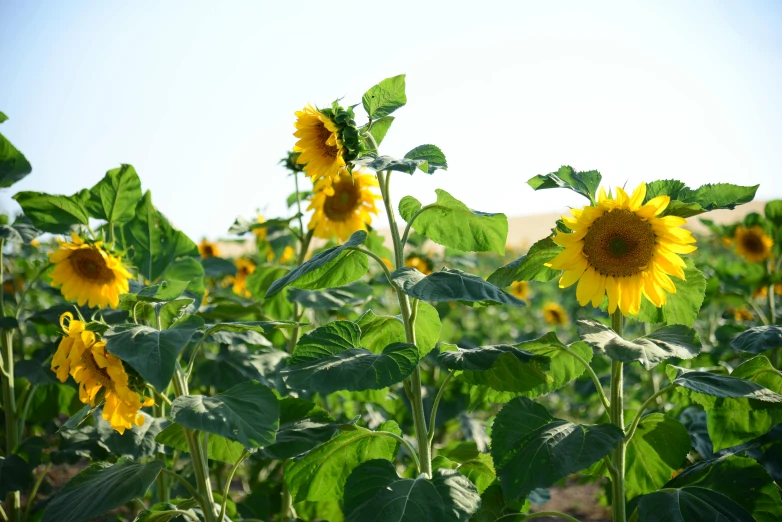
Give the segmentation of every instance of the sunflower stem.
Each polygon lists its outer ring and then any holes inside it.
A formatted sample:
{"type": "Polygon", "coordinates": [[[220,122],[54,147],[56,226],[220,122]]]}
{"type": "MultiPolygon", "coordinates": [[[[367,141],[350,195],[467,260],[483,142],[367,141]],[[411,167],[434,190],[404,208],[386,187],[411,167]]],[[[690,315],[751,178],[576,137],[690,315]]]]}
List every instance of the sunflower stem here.
{"type": "Polygon", "coordinates": [[[250,454],[246,449],[244,449],[238,460],[231,468],[229,472],[224,486],[223,495],[220,512],[218,519],[220,522],[224,519],[231,482],[238,468],[250,454]]]}
{"type": "MultiPolygon", "coordinates": [[[[430,477],[432,476],[432,468],[429,438],[423,404],[420,368],[418,364],[409,379],[409,384],[407,388],[410,397],[419,455],[420,471],[430,477]]],[[[400,240],[399,232],[390,198],[390,171],[377,173],[383,201],[386,212],[394,247],[395,265],[397,269],[403,266],[403,247],[400,240]]],[[[416,345],[415,327],[415,314],[408,297],[399,287],[395,287],[396,292],[399,303],[406,336],[406,341],[411,344],[416,345]]]]}
{"type": "MultiPolygon", "coordinates": [[[[314,234],[314,230],[309,230],[301,242],[297,262],[298,266],[301,266],[304,262],[309,246],[314,234]]],[[[287,349],[288,353],[293,353],[295,347],[298,341],[300,332],[300,326],[296,326],[291,330],[291,335],[288,341],[287,349]]],[[[301,318],[303,311],[298,302],[294,302],[294,310],[293,319],[298,323],[301,318]]],[[[297,201],[298,199],[298,182],[297,185],[297,201]]],[[[300,224],[301,222],[301,218],[299,218],[300,224]]]]}
{"type": "MultiPolygon", "coordinates": [[[[622,439],[614,451],[612,461],[614,469],[612,476],[612,509],[614,522],[625,522],[626,518],[625,485],[625,473],[626,439],[622,439]]],[[[621,429],[624,434],[623,382],[623,363],[619,361],[612,361],[611,397],[609,414],[611,422],[621,429]]],[[[621,338],[623,334],[623,314],[618,308],[612,315],[612,328],[621,338]]]]}

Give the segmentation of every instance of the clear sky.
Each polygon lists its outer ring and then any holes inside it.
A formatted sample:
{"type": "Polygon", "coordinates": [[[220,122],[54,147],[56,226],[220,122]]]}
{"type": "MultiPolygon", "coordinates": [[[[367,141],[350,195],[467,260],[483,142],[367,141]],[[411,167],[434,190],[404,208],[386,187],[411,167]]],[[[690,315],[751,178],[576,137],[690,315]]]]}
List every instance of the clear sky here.
{"type": "Polygon", "coordinates": [[[223,236],[237,215],[252,216],[259,208],[269,217],[286,215],[285,198],[294,186],[277,162],[293,145],[294,112],[309,102],[323,106],[342,96],[346,104],[359,103],[364,90],[383,78],[406,72],[408,103],[401,111],[380,151],[398,157],[419,144],[436,143],[447,155],[450,169],[432,176],[395,174],[392,190],[395,199],[409,193],[426,202],[434,199],[434,188],[443,188],[475,209],[517,215],[554,211],[583,201],[563,191],[533,192],[524,181],[568,163],[578,170],[598,169],[611,186],[675,177],[693,186],[711,182],[760,184],[759,199],[782,198],[782,3],[777,1],[533,2],[394,1],[200,2],[190,1],[78,2],[2,0],[0,4],[0,109],[11,118],[0,129],[33,163],[33,174],[0,194],[0,209],[18,209],[10,196],[20,189],[69,194],[98,181],[106,171],[127,162],[135,166],[158,208],[194,239],[223,236]]]}

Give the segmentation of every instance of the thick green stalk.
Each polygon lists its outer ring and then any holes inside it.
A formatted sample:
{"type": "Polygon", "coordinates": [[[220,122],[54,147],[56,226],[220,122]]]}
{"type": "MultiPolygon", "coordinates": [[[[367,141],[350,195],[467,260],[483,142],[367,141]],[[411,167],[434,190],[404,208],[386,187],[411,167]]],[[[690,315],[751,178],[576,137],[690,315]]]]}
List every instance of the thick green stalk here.
{"type": "MultiPolygon", "coordinates": [[[[421,467],[421,472],[431,477],[432,471],[431,454],[422,397],[420,366],[416,366],[410,378],[408,387],[412,406],[414,424],[418,446],[419,460],[421,467]]],[[[394,246],[395,264],[396,268],[400,268],[404,265],[403,254],[403,246],[401,242],[393,208],[391,204],[389,187],[390,183],[390,172],[378,172],[378,179],[394,246]]],[[[415,315],[408,297],[400,288],[395,287],[400,306],[407,342],[416,345],[415,330],[415,315]]]]}
{"type": "MultiPolygon", "coordinates": [[[[197,485],[197,491],[202,502],[202,509],[206,518],[206,522],[215,522],[214,502],[214,498],[211,487],[208,466],[208,461],[199,440],[198,432],[187,428],[183,428],[192,462],[197,485]]],[[[173,381],[176,398],[189,393],[188,386],[181,368],[178,367],[173,381]]]]}
{"type": "MultiPolygon", "coordinates": [[[[13,329],[3,328],[0,336],[2,343],[2,356],[3,382],[3,405],[5,414],[6,434],[6,456],[12,455],[19,442],[19,434],[17,422],[16,400],[14,382],[13,333],[13,329]]],[[[10,491],[6,497],[7,515],[9,522],[20,522],[22,516],[20,491],[10,491]]],[[[0,287],[4,279],[4,259],[3,254],[4,240],[0,239],[0,287]]],[[[0,317],[5,318],[6,314],[4,299],[4,292],[0,288],[0,317]]]]}
{"type": "MultiPolygon", "coordinates": [[[[612,461],[614,469],[612,476],[612,509],[614,522],[625,522],[626,518],[625,485],[625,470],[626,440],[622,440],[612,454],[612,461]]],[[[612,361],[612,373],[610,407],[610,421],[624,431],[623,384],[623,363],[618,361],[612,361]]],[[[623,334],[623,314],[617,309],[612,315],[612,328],[621,338],[623,334]]]]}

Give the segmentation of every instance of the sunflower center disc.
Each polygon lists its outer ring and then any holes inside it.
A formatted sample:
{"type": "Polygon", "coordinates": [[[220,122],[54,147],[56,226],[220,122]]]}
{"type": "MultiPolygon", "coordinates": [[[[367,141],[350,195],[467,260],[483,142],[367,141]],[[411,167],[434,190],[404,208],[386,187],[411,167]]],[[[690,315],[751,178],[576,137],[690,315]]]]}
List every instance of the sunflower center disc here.
{"type": "Polygon", "coordinates": [[[96,249],[80,249],[74,251],[71,255],[71,263],[74,270],[80,277],[92,283],[101,284],[106,284],[114,281],[114,272],[106,266],[106,262],[101,255],[96,249]]]}
{"type": "Polygon", "coordinates": [[[326,197],[323,209],[326,216],[333,221],[345,221],[354,213],[358,206],[360,199],[360,193],[358,185],[354,183],[350,176],[345,175],[338,183],[333,185],[334,191],[334,195],[326,197]]]}
{"type": "Polygon", "coordinates": [[[113,383],[107,369],[102,368],[98,365],[93,356],[90,348],[87,348],[82,355],[82,360],[92,373],[94,378],[107,390],[113,390],[113,383]]]}
{"type": "Polygon", "coordinates": [[[584,239],[584,253],[587,257],[590,265],[602,274],[621,277],[636,275],[646,268],[652,258],[655,241],[655,234],[650,224],[629,210],[617,209],[606,213],[595,221],[590,227],[584,239]]]}
{"type": "Polygon", "coordinates": [[[757,234],[753,233],[747,233],[742,239],[743,247],[749,252],[755,254],[765,254],[765,246],[761,238],[757,234]]]}
{"type": "Polygon", "coordinates": [[[324,124],[321,123],[318,128],[318,141],[322,144],[318,147],[322,152],[323,157],[336,158],[338,151],[338,147],[334,146],[328,145],[328,141],[332,136],[332,132],[326,128],[324,124]]]}

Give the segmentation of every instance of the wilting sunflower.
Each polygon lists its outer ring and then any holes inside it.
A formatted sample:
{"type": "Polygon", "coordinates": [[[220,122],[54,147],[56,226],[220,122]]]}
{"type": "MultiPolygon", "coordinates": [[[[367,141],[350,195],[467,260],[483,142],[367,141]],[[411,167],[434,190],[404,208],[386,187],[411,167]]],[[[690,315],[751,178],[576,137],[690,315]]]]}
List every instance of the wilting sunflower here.
{"type": "Polygon", "coordinates": [[[72,234],[72,242],[66,242],[58,239],[59,249],[49,255],[50,261],[56,265],[51,274],[53,287],[61,287],[61,291],[66,300],[75,301],[82,307],[86,302],[90,307],[107,307],[116,308],[119,303],[119,295],[129,292],[128,279],[133,275],[122,265],[121,257],[116,257],[104,250],[100,241],[92,244],[85,243],[77,234],[72,234]]]}
{"type": "Polygon", "coordinates": [[[518,281],[511,284],[509,292],[512,295],[522,300],[526,301],[529,295],[529,283],[525,281],[518,281]]]}
{"type": "Polygon", "coordinates": [[[314,230],[314,237],[328,239],[335,235],[341,240],[346,240],[353,233],[359,230],[365,230],[372,221],[372,214],[377,215],[378,210],[374,202],[382,197],[372,191],[372,187],[378,187],[378,181],[374,174],[360,171],[354,171],[352,176],[344,170],[339,179],[333,182],[331,194],[325,190],[327,185],[324,180],[318,181],[315,185],[308,210],[314,210],[308,226],[309,230],[314,230]]]}
{"type": "Polygon", "coordinates": [[[211,242],[204,238],[198,245],[199,252],[202,258],[204,259],[212,257],[219,257],[220,253],[217,244],[211,242]]]}
{"type": "Polygon", "coordinates": [[[61,382],[65,382],[69,373],[79,385],[79,399],[83,403],[95,408],[100,400],[99,392],[103,392],[102,397],[104,401],[102,417],[110,423],[111,427],[121,434],[127,429],[131,429],[133,425],[140,426],[144,424],[144,417],[138,413],[142,407],[152,405],[154,400],[142,396],[130,386],[130,380],[121,360],[106,351],[105,341],[99,340],[93,331],[87,331],[85,322],[74,319],[70,312],[65,312],[60,319],[60,324],[66,336],[61,341],[52,361],[51,368],[61,382]]]}
{"type": "Polygon", "coordinates": [[[246,258],[240,258],[235,261],[235,265],[237,269],[237,274],[233,278],[233,291],[237,294],[246,297],[250,297],[250,293],[246,287],[246,280],[248,276],[254,273],[256,266],[254,262],[246,258]]]}
{"type": "Polygon", "coordinates": [[[563,217],[564,223],[573,231],[565,234],[558,229],[553,241],[565,249],[546,265],[564,272],[559,282],[560,288],[566,288],[577,282],[576,296],[580,305],[584,306],[591,301],[596,308],[607,294],[609,312],[613,313],[618,307],[623,314],[637,314],[640,310],[642,295],[658,308],[666,302],[668,293],[677,292],[671,276],[684,279],[685,262],[678,256],[696,251],[695,240],[689,231],[680,227],[687,222],[684,218],[673,216],[658,217],[670,203],[670,196],[658,196],[643,204],[646,193],[646,184],[642,182],[630,196],[621,188],[617,188],[615,198],[607,196],[603,187],[599,193],[597,205],[571,210],[573,217],[563,217]]]}
{"type": "Polygon", "coordinates": [[[768,258],[774,243],[773,239],[767,235],[758,224],[750,228],[746,228],[742,226],[738,226],[735,231],[734,238],[734,242],[737,253],[746,259],[751,262],[761,262],[768,258]]]}
{"type": "Polygon", "coordinates": [[[432,261],[425,257],[419,256],[414,254],[407,257],[405,261],[405,266],[408,267],[414,268],[423,274],[428,275],[432,273],[434,267],[432,261]]]}
{"type": "Polygon", "coordinates": [[[552,302],[547,302],[543,308],[543,314],[544,320],[547,324],[556,325],[562,325],[568,323],[568,316],[563,307],[556,303],[552,302]]]}

